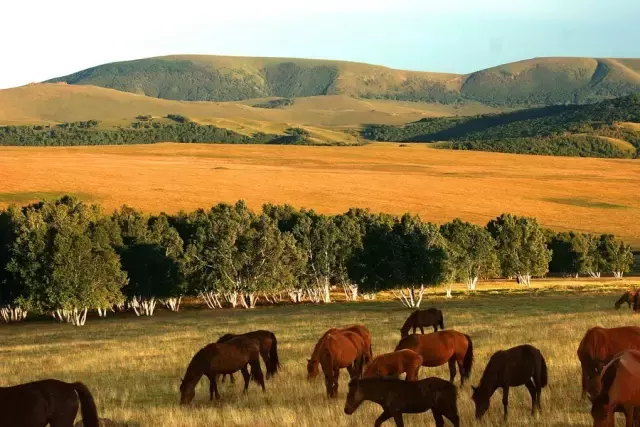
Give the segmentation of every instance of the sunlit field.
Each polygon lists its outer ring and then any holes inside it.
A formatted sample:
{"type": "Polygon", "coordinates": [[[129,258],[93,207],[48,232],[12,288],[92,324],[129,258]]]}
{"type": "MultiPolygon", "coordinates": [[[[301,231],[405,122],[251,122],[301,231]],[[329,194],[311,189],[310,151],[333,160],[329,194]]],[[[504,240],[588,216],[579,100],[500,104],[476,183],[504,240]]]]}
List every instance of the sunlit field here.
{"type": "MultiPolygon", "coordinates": [[[[213,311],[189,306],[177,314],[159,309],[153,318],[137,318],[131,314],[121,314],[104,319],[90,318],[82,329],[57,323],[45,318],[0,327],[1,356],[0,386],[51,377],[86,383],[95,394],[102,417],[139,426],[354,426],[371,425],[382,410],[367,402],[351,417],[343,413],[348,378],[346,372],[341,375],[338,399],[326,398],[322,375],[310,383],[305,378],[305,363],[318,337],[329,327],[363,323],[372,331],[374,354],[392,351],[399,339],[399,328],[411,311],[383,297],[379,301],[320,305],[258,307],[254,310],[226,309],[213,311]],[[178,387],[187,364],[198,349],[227,332],[242,332],[261,328],[272,330],[277,334],[282,372],[267,382],[265,394],[252,382],[248,394],[243,395],[240,374],[235,385],[226,382],[220,389],[222,401],[208,402],[208,382],[202,379],[194,403],[180,408],[178,387]]],[[[475,296],[465,295],[459,286],[451,300],[444,299],[442,289],[430,290],[422,307],[436,306],[444,311],[446,326],[470,335],[474,341],[475,361],[471,384],[477,384],[490,355],[497,350],[528,342],[540,348],[547,360],[550,385],[542,391],[543,413],[533,420],[530,416],[530,398],[524,387],[511,389],[509,425],[564,426],[588,426],[592,423],[587,402],[580,400],[579,364],[576,355],[577,346],[586,329],[595,325],[612,326],[640,324],[640,318],[625,307],[615,312],[613,304],[623,289],[634,285],[633,279],[620,282],[590,281],[581,282],[538,282],[532,289],[524,290],[504,282],[482,286],[475,296]]],[[[475,421],[468,383],[459,392],[458,399],[462,425],[502,425],[501,391],[495,393],[491,408],[481,423],[475,421]]],[[[405,415],[406,426],[434,425],[431,414],[405,415]]],[[[447,367],[421,369],[421,375],[448,378],[447,367]]]]}
{"type": "Polygon", "coordinates": [[[311,208],[323,213],[341,213],[352,207],[370,208],[374,211],[401,214],[408,211],[430,221],[441,223],[457,217],[482,225],[504,212],[537,217],[543,226],[560,231],[572,230],[584,232],[613,233],[636,246],[640,245],[640,200],[637,190],[640,186],[640,165],[634,160],[571,158],[437,150],[418,144],[402,147],[397,144],[377,143],[362,147],[319,147],[247,145],[159,144],[148,146],[68,147],[25,148],[21,147],[0,147],[0,208],[11,203],[21,204],[71,193],[89,201],[100,202],[108,212],[125,204],[150,212],[174,212],[244,199],[255,210],[267,202],[311,208]]]}

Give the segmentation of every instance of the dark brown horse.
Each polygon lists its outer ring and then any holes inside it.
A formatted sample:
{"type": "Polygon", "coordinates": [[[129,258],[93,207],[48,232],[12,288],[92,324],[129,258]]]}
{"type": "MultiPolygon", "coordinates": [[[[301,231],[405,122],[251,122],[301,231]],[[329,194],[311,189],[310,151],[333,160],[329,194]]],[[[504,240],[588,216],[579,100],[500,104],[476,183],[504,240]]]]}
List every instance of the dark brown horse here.
{"type": "MultiPolygon", "coordinates": [[[[260,353],[266,368],[266,378],[268,379],[277,373],[280,367],[277,346],[277,338],[273,332],[265,330],[258,330],[242,334],[233,334],[229,333],[222,336],[218,339],[217,343],[225,343],[232,339],[241,336],[256,339],[260,342],[260,353]]],[[[229,374],[230,376],[231,382],[234,382],[233,374],[229,374]]],[[[223,375],[222,379],[223,383],[226,375],[223,375]]]]}
{"type": "Polygon", "coordinates": [[[431,410],[435,419],[436,427],[444,427],[444,417],[450,420],[454,427],[459,427],[459,419],[457,407],[457,391],[455,386],[442,379],[433,377],[417,381],[406,381],[388,378],[377,378],[355,379],[350,382],[348,395],[345,405],[344,412],[349,415],[354,413],[363,401],[371,401],[383,407],[383,412],[376,420],[373,426],[378,427],[388,419],[393,418],[398,427],[404,427],[402,413],[421,413],[431,410]]]}
{"type": "Polygon", "coordinates": [[[414,335],[416,333],[416,329],[419,328],[422,334],[424,334],[424,327],[433,327],[435,332],[437,332],[439,327],[444,330],[444,323],[442,311],[435,308],[430,308],[426,310],[416,310],[409,316],[400,330],[402,338],[406,337],[409,333],[409,331],[412,327],[414,335]]]}
{"type": "Polygon", "coordinates": [[[509,388],[525,385],[531,395],[532,403],[532,416],[536,409],[541,410],[540,399],[542,388],[546,387],[548,382],[546,362],[540,351],[531,345],[521,345],[510,349],[496,352],[491,357],[482,376],[478,387],[473,387],[473,393],[472,398],[476,407],[476,418],[480,420],[490,406],[490,398],[498,388],[502,388],[503,392],[504,420],[508,415],[508,408],[509,388]]]}
{"type": "Polygon", "coordinates": [[[456,373],[456,362],[461,373],[461,385],[470,377],[473,361],[473,343],[469,336],[453,330],[446,330],[423,335],[417,334],[413,334],[401,339],[395,350],[410,349],[422,356],[423,360],[422,366],[429,367],[435,367],[440,366],[448,362],[450,373],[450,382],[453,383],[456,373]]]}
{"type": "Polygon", "coordinates": [[[577,354],[581,364],[582,376],[582,395],[585,396],[587,392],[593,396],[597,395],[600,389],[599,378],[603,367],[613,359],[617,354],[627,350],[640,350],[640,327],[627,326],[626,327],[610,328],[595,327],[588,330],[580,343],[577,354]]]}
{"type": "Polygon", "coordinates": [[[417,380],[419,371],[423,361],[422,356],[409,349],[406,349],[376,356],[371,362],[366,365],[362,376],[363,378],[372,377],[398,377],[401,373],[406,373],[406,380],[417,380]]]}
{"type": "Polygon", "coordinates": [[[591,414],[594,420],[594,427],[613,427],[615,423],[615,411],[620,411],[625,413],[627,427],[635,427],[640,426],[640,352],[633,350],[629,350],[615,356],[604,368],[601,375],[601,389],[598,395],[591,399],[592,403],[591,414]]]}
{"type": "Polygon", "coordinates": [[[225,343],[212,343],[199,350],[194,356],[188,366],[180,387],[180,404],[189,404],[195,396],[195,387],[203,375],[207,376],[210,382],[210,400],[216,399],[221,399],[218,391],[216,375],[221,374],[231,374],[241,370],[244,380],[244,393],[248,390],[249,381],[253,380],[261,386],[263,391],[265,391],[264,379],[260,364],[260,344],[258,340],[245,337],[236,337],[225,343]],[[251,368],[250,374],[247,365],[251,368]]]}
{"type": "MultiPolygon", "coordinates": [[[[361,337],[357,334],[349,331],[345,332],[339,332],[335,331],[323,336],[321,344],[317,354],[319,364],[322,368],[325,378],[326,389],[328,397],[336,397],[337,395],[340,370],[346,368],[351,378],[354,378],[361,375],[365,356],[368,351],[361,337]]],[[[313,378],[318,375],[317,364],[315,364],[316,370],[308,372],[309,378],[313,378]]],[[[309,364],[308,367],[313,365],[309,364]]]]}
{"type": "Polygon", "coordinates": [[[629,308],[633,307],[632,306],[634,294],[638,292],[633,292],[627,291],[618,299],[614,305],[615,309],[620,309],[621,305],[625,303],[627,303],[629,308]]]}
{"type": "Polygon", "coordinates": [[[0,387],[0,425],[8,427],[72,427],[80,406],[84,427],[99,427],[98,414],[94,400],[88,388],[82,383],[68,383],[52,379],[48,379],[9,387],[0,387]]]}
{"type": "Polygon", "coordinates": [[[371,333],[364,325],[353,325],[345,328],[332,328],[326,331],[318,341],[315,346],[310,359],[307,359],[307,365],[308,379],[310,380],[314,378],[318,375],[319,363],[319,352],[322,345],[323,341],[328,334],[338,332],[351,332],[360,336],[364,342],[365,351],[363,363],[367,363],[372,359],[371,342],[371,333]]]}

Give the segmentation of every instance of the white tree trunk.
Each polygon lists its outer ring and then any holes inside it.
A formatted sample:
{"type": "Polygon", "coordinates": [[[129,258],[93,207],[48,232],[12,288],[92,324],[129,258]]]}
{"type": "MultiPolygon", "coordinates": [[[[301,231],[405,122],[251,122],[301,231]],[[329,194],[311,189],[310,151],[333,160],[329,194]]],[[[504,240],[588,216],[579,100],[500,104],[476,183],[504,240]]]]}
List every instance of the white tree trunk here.
{"type": "Polygon", "coordinates": [[[219,298],[219,294],[213,291],[204,291],[199,293],[199,295],[203,300],[207,306],[207,307],[211,309],[222,308],[222,305],[219,298]]]}
{"type": "Polygon", "coordinates": [[[154,296],[148,299],[141,296],[134,296],[130,304],[137,316],[145,315],[146,316],[153,316],[153,315],[157,302],[154,296]]]}
{"type": "Polygon", "coordinates": [[[88,309],[86,308],[78,310],[79,309],[75,308],[74,309],[70,311],[70,323],[75,326],[84,326],[86,320],[88,309]]]}
{"type": "Polygon", "coordinates": [[[321,292],[319,288],[312,288],[307,290],[307,295],[310,301],[317,304],[321,302],[322,301],[322,297],[321,292]]]}
{"type": "Polygon", "coordinates": [[[623,278],[623,274],[625,274],[621,271],[615,271],[613,272],[614,278],[622,279],[623,278]]]}
{"type": "Polygon", "coordinates": [[[234,290],[233,292],[228,292],[223,295],[225,300],[234,308],[238,305],[239,296],[237,291],[234,290]]]}
{"type": "Polygon", "coordinates": [[[470,291],[474,291],[476,290],[476,286],[478,281],[478,277],[476,276],[472,278],[468,278],[465,282],[466,285],[468,290],[470,291]]]}
{"type": "Polygon", "coordinates": [[[22,309],[18,306],[8,305],[0,307],[0,316],[5,323],[10,323],[17,322],[21,321],[25,319],[27,315],[27,311],[22,309]]]}
{"type": "Polygon", "coordinates": [[[445,291],[446,289],[446,297],[448,298],[452,298],[452,284],[446,284],[445,291]]]}
{"type": "Polygon", "coordinates": [[[330,286],[329,279],[325,277],[324,280],[324,284],[320,287],[319,292],[320,290],[321,298],[323,303],[331,303],[330,288],[330,286]]]}
{"type": "Polygon", "coordinates": [[[369,293],[362,293],[362,298],[365,300],[375,300],[376,298],[376,293],[372,292],[367,292],[369,293]]]}
{"type": "Polygon", "coordinates": [[[520,281],[520,284],[524,286],[529,287],[531,286],[531,275],[527,274],[520,274],[516,277],[518,277],[520,281]]]}
{"type": "Polygon", "coordinates": [[[99,317],[103,317],[106,318],[108,310],[106,308],[102,308],[98,307],[97,310],[99,317]]]}
{"type": "Polygon", "coordinates": [[[602,273],[598,272],[591,271],[588,273],[590,277],[595,278],[600,278],[602,273]]]}
{"type": "Polygon", "coordinates": [[[304,290],[300,289],[293,289],[288,292],[288,294],[290,298],[293,303],[299,303],[303,302],[305,293],[304,290]]]}
{"type": "Polygon", "coordinates": [[[172,297],[162,300],[162,302],[170,311],[174,312],[178,312],[181,304],[182,296],[178,297],[172,297]]]}
{"type": "Polygon", "coordinates": [[[358,295],[358,285],[356,284],[350,283],[347,283],[343,284],[343,290],[345,295],[346,301],[357,301],[358,295]]]}
{"type": "Polygon", "coordinates": [[[421,285],[417,295],[415,295],[415,288],[413,287],[407,289],[405,295],[405,290],[401,289],[398,291],[393,291],[394,295],[400,300],[402,304],[409,308],[418,308],[421,303],[425,289],[424,285],[421,285]]]}

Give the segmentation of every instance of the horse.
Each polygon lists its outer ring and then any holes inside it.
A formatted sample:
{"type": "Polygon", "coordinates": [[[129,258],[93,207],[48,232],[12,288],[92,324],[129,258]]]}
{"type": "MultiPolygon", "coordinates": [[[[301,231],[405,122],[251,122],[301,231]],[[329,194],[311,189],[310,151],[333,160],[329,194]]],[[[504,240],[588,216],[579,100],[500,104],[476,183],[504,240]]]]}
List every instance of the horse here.
{"type": "Polygon", "coordinates": [[[378,427],[388,419],[393,418],[398,427],[404,427],[402,413],[420,413],[431,410],[437,427],[445,427],[443,416],[450,420],[454,427],[459,427],[459,417],[457,407],[457,388],[452,384],[437,377],[433,377],[417,381],[406,381],[389,378],[367,378],[351,380],[344,411],[348,415],[353,414],[363,401],[371,401],[383,407],[383,412],[376,420],[373,426],[378,427]]]}
{"type": "MultiPolygon", "coordinates": [[[[337,397],[338,384],[340,369],[346,368],[351,379],[361,375],[365,352],[367,351],[363,341],[361,337],[353,332],[348,331],[346,332],[333,332],[324,336],[317,355],[319,364],[322,368],[325,378],[326,389],[328,397],[337,397]]],[[[309,377],[315,377],[318,373],[316,364],[316,372],[309,372],[309,377]]]]}
{"type": "Polygon", "coordinates": [[[409,349],[402,350],[376,356],[370,363],[365,366],[362,377],[364,378],[377,376],[378,377],[397,377],[402,373],[406,373],[406,380],[417,380],[420,367],[422,366],[423,360],[422,356],[409,349]]]}
{"type": "Polygon", "coordinates": [[[588,330],[580,343],[577,354],[581,364],[582,395],[583,399],[587,393],[593,395],[599,394],[599,379],[602,368],[614,357],[619,353],[626,350],[640,350],[640,327],[628,326],[624,327],[610,328],[595,327],[588,330]]]}
{"type": "Polygon", "coordinates": [[[547,367],[544,357],[538,349],[530,345],[522,345],[508,349],[495,352],[491,357],[482,376],[478,387],[472,387],[473,391],[472,397],[476,408],[476,417],[479,421],[489,408],[491,397],[498,388],[502,388],[503,392],[504,420],[508,415],[508,406],[509,388],[525,385],[531,395],[532,403],[531,415],[537,410],[541,410],[540,398],[542,389],[547,386],[548,380],[547,367]]]}
{"type": "Polygon", "coordinates": [[[450,382],[453,383],[456,373],[456,362],[461,373],[461,385],[470,377],[473,361],[473,343],[469,336],[453,330],[445,330],[423,335],[413,334],[401,339],[395,350],[411,349],[423,357],[423,361],[422,366],[429,367],[435,367],[440,366],[448,362],[450,373],[450,382]]]}
{"type": "MultiPolygon", "coordinates": [[[[229,333],[222,336],[218,339],[217,343],[224,343],[234,338],[241,336],[256,339],[260,342],[260,353],[266,368],[266,378],[269,379],[278,372],[280,366],[277,348],[277,338],[273,332],[265,330],[258,330],[242,334],[233,334],[229,333]]],[[[233,374],[229,374],[231,382],[234,383],[234,379],[233,374]]],[[[222,379],[223,383],[225,380],[226,374],[223,374],[222,379]]]]}
{"type": "Polygon", "coordinates": [[[615,309],[618,310],[623,305],[621,304],[627,303],[629,308],[633,307],[632,306],[634,293],[635,294],[638,292],[633,292],[627,291],[618,299],[614,305],[615,309]]]}
{"type": "Polygon", "coordinates": [[[416,333],[416,329],[419,327],[422,334],[424,334],[424,329],[422,328],[431,326],[434,328],[434,332],[438,332],[438,327],[444,330],[444,323],[442,311],[435,308],[430,308],[426,310],[416,310],[409,316],[400,330],[402,338],[406,337],[409,333],[409,331],[412,327],[414,335],[416,333]]]}
{"type": "Polygon", "coordinates": [[[260,364],[260,343],[256,339],[240,336],[223,343],[211,343],[199,350],[193,357],[188,366],[180,387],[180,403],[184,405],[190,403],[195,396],[195,387],[203,375],[207,376],[210,382],[210,401],[214,398],[221,399],[218,391],[216,378],[217,374],[231,374],[240,370],[244,379],[244,392],[247,392],[250,379],[259,384],[264,392],[265,388],[264,379],[260,364]],[[247,370],[247,365],[251,367],[251,373],[247,370]]]}
{"type": "Polygon", "coordinates": [[[615,356],[604,368],[601,374],[601,382],[602,386],[599,394],[591,399],[592,405],[591,414],[594,421],[594,427],[611,427],[615,425],[615,411],[620,408],[625,414],[627,427],[640,426],[640,352],[635,350],[627,350],[615,356]]]}
{"type": "Polygon", "coordinates": [[[68,383],[53,379],[49,379],[8,387],[0,387],[0,425],[15,427],[72,427],[80,406],[84,427],[99,427],[98,412],[92,394],[84,384],[79,382],[68,383]]]}
{"type": "Polygon", "coordinates": [[[319,353],[323,341],[328,334],[336,332],[351,332],[360,336],[363,341],[365,350],[368,349],[364,355],[363,363],[367,363],[372,359],[371,340],[371,334],[369,330],[362,325],[354,325],[344,328],[332,328],[326,331],[318,341],[315,346],[310,359],[307,359],[307,364],[308,380],[311,380],[318,375],[319,353]]]}

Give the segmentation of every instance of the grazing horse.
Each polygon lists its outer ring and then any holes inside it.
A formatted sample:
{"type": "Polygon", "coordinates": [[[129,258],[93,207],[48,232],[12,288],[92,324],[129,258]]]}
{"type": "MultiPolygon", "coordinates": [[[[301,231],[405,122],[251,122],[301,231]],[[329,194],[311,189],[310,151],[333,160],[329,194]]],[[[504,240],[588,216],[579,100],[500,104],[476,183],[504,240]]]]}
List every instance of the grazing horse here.
{"type": "Polygon", "coordinates": [[[422,356],[423,360],[422,366],[429,367],[435,367],[440,366],[448,362],[450,373],[450,382],[453,383],[456,373],[456,362],[461,373],[461,385],[470,377],[473,361],[473,343],[469,336],[453,330],[445,330],[423,335],[413,334],[401,339],[394,351],[410,349],[422,356]]]}
{"type": "Polygon", "coordinates": [[[448,382],[439,378],[433,377],[417,381],[406,381],[388,378],[377,378],[355,379],[350,382],[348,395],[345,405],[344,412],[349,415],[354,413],[363,401],[371,401],[383,407],[383,412],[376,420],[373,426],[378,427],[388,419],[393,418],[398,427],[404,427],[402,413],[420,413],[431,410],[437,427],[445,427],[443,416],[450,420],[455,427],[459,427],[459,417],[457,407],[457,391],[455,386],[448,382]]]}
{"type": "Polygon", "coordinates": [[[635,294],[637,294],[637,290],[633,292],[627,291],[618,299],[614,305],[614,306],[616,310],[621,308],[622,304],[626,303],[628,304],[628,308],[631,308],[635,294]]]}
{"type": "Polygon", "coordinates": [[[525,385],[531,395],[532,403],[532,416],[536,409],[541,410],[540,398],[542,389],[547,386],[548,379],[546,362],[540,351],[531,345],[522,345],[509,349],[496,352],[491,357],[482,376],[478,387],[472,387],[473,391],[472,398],[476,407],[476,417],[479,421],[490,407],[490,398],[498,388],[502,388],[503,392],[504,420],[508,417],[508,406],[509,388],[512,387],[525,385]]]}
{"type": "Polygon", "coordinates": [[[92,395],[86,386],[80,382],[68,383],[52,379],[43,380],[9,387],[0,387],[0,425],[9,427],[72,427],[80,405],[82,415],[83,425],[87,427],[99,427],[98,412],[92,395]]]}
{"type": "Polygon", "coordinates": [[[599,381],[602,368],[609,362],[619,353],[626,350],[640,350],[640,327],[626,326],[627,327],[609,328],[595,327],[588,330],[580,343],[577,354],[581,364],[582,394],[583,398],[587,393],[594,395],[599,394],[599,381]]]}
{"type": "MultiPolygon", "coordinates": [[[[338,384],[340,369],[346,368],[351,378],[361,375],[366,351],[363,339],[357,334],[348,331],[346,332],[332,332],[324,336],[317,355],[319,364],[322,368],[325,378],[326,389],[328,397],[337,397],[338,384]]],[[[315,364],[316,372],[309,372],[309,379],[318,375],[317,364],[315,364]]]]}
{"type": "MultiPolygon", "coordinates": [[[[258,330],[242,334],[233,334],[229,333],[222,336],[218,339],[217,343],[225,343],[232,339],[241,336],[256,339],[260,342],[260,353],[266,368],[266,378],[268,379],[277,373],[280,366],[277,348],[277,338],[273,332],[265,330],[258,330]]],[[[229,374],[232,384],[234,381],[233,374],[229,374]]],[[[221,378],[224,383],[226,374],[221,378]]]]}
{"type": "Polygon", "coordinates": [[[318,375],[319,363],[319,352],[324,340],[328,334],[336,332],[352,332],[360,336],[364,343],[365,351],[363,363],[367,363],[372,359],[371,340],[371,333],[367,328],[361,325],[354,325],[344,328],[332,328],[326,331],[318,341],[315,346],[310,359],[307,359],[307,365],[308,379],[310,380],[314,378],[318,375]]]}
{"type": "Polygon", "coordinates": [[[444,323],[442,311],[435,308],[430,308],[426,310],[416,310],[409,316],[400,330],[402,338],[406,337],[409,333],[409,331],[412,327],[414,335],[416,333],[416,329],[419,327],[422,334],[424,334],[424,330],[423,327],[428,327],[432,326],[434,328],[434,332],[438,332],[438,327],[444,330],[444,323]]]}
{"type": "Polygon", "coordinates": [[[591,414],[594,420],[594,427],[613,427],[615,423],[615,410],[620,407],[625,414],[627,427],[633,427],[640,426],[640,352],[635,350],[627,350],[614,357],[604,368],[601,375],[601,389],[598,395],[591,398],[592,404],[591,414]]]}
{"type": "Polygon", "coordinates": [[[253,380],[261,386],[263,391],[265,391],[264,379],[260,364],[260,344],[258,340],[245,337],[236,337],[224,343],[212,343],[199,350],[194,356],[188,366],[180,387],[180,404],[189,404],[195,396],[195,387],[203,375],[207,376],[210,382],[210,400],[213,400],[214,394],[216,399],[221,399],[218,391],[216,378],[217,374],[230,374],[240,370],[244,378],[244,392],[248,390],[249,381],[253,380]],[[251,368],[251,373],[247,368],[248,364],[251,368]]]}
{"type": "Polygon", "coordinates": [[[366,365],[362,376],[363,378],[372,377],[397,377],[402,373],[406,373],[406,380],[417,380],[420,367],[422,366],[423,358],[412,350],[406,349],[376,356],[370,363],[366,365]]]}

